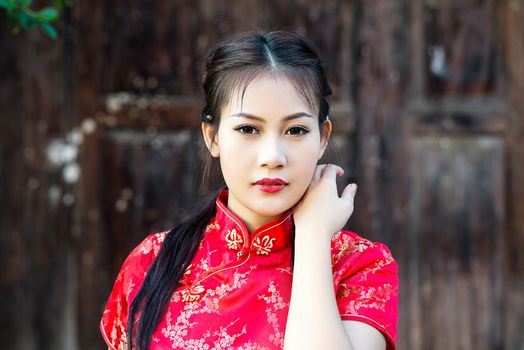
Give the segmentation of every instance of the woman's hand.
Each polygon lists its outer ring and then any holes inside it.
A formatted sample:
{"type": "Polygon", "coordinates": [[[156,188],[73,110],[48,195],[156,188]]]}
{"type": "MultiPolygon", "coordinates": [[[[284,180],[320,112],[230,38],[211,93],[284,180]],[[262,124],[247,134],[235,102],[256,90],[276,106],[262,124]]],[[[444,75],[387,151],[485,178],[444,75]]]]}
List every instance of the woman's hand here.
{"type": "Polygon", "coordinates": [[[342,229],[353,212],[354,206],[354,199],[357,188],[357,184],[350,184],[346,186],[340,198],[338,194],[336,180],[336,176],[342,176],[344,172],[342,168],[333,164],[323,164],[317,166],[312,180],[309,187],[304,195],[295,207],[293,215],[297,231],[302,231],[306,228],[308,232],[317,232],[320,234],[329,235],[329,240],[331,240],[332,235],[342,229]]]}

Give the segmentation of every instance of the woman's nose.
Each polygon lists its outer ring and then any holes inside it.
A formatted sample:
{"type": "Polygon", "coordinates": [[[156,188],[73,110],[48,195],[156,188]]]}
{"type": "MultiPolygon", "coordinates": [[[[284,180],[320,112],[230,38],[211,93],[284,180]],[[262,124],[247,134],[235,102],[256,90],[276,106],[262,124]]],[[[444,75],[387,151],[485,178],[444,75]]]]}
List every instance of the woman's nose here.
{"type": "Polygon", "coordinates": [[[284,145],[282,141],[278,136],[269,136],[259,145],[261,146],[258,152],[258,160],[259,166],[264,166],[268,167],[273,168],[286,165],[286,157],[285,152],[284,145]]]}

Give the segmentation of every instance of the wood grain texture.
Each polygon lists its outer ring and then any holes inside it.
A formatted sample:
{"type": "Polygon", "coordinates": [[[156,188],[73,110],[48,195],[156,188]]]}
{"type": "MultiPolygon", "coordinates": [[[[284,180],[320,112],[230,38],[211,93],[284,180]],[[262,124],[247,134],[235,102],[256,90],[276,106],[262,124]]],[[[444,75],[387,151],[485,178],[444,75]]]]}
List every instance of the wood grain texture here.
{"type": "MultiPolygon", "coordinates": [[[[3,266],[0,277],[2,314],[0,341],[4,347],[22,349],[41,349],[66,348],[75,336],[71,315],[76,305],[70,277],[70,261],[75,256],[74,243],[72,237],[74,216],[75,186],[64,180],[61,164],[53,160],[50,144],[62,144],[66,132],[72,126],[73,116],[70,112],[72,97],[68,82],[72,81],[70,38],[66,34],[53,45],[49,46],[38,31],[24,32],[14,37],[2,23],[0,38],[2,56],[0,105],[1,123],[0,133],[1,165],[0,255],[3,266]]],[[[64,23],[68,23],[70,16],[65,12],[64,23]]],[[[72,156],[71,164],[76,163],[72,156]]]]}
{"type": "Polygon", "coordinates": [[[521,328],[524,323],[524,256],[522,252],[524,245],[524,183],[521,178],[524,174],[524,100],[521,95],[524,88],[524,29],[522,18],[524,11],[524,1],[505,1],[498,14],[500,22],[505,24],[502,31],[501,49],[506,74],[502,91],[507,95],[511,109],[509,115],[511,122],[511,127],[507,136],[507,157],[508,161],[506,165],[507,177],[506,187],[507,229],[504,244],[505,249],[504,300],[503,336],[507,341],[506,349],[516,350],[524,348],[524,335],[521,328]]]}
{"type": "Polygon", "coordinates": [[[524,0],[446,0],[260,1],[220,0],[147,2],[134,0],[124,3],[97,0],[77,2],[59,21],[60,38],[54,43],[35,30],[14,36],[0,25],[0,263],[4,267],[0,277],[0,344],[9,349],[103,349],[98,323],[116,273],[128,252],[149,233],[167,229],[186,215],[200,196],[199,119],[202,101],[200,86],[203,60],[207,49],[226,34],[243,30],[291,30],[305,35],[318,46],[334,91],[331,101],[334,128],[333,145],[322,161],[339,163],[346,171],[338,187],[354,181],[359,185],[354,212],[345,228],[388,245],[399,263],[400,287],[399,349],[524,349],[524,254],[524,98],[524,0]]]}
{"type": "Polygon", "coordinates": [[[418,319],[423,320],[420,331],[421,349],[495,349],[501,347],[502,285],[502,274],[504,222],[504,152],[503,141],[495,137],[445,137],[421,136],[413,140],[413,155],[411,173],[413,177],[410,205],[410,233],[413,240],[414,260],[410,276],[418,280],[418,288],[408,294],[417,301],[418,319]],[[437,329],[446,337],[434,336],[437,329]]]}

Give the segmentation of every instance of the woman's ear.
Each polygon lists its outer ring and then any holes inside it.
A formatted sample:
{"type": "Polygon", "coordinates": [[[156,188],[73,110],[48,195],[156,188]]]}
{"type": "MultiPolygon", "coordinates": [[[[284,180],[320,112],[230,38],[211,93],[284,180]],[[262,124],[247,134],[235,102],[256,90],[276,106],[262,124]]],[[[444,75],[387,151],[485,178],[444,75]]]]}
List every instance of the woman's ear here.
{"type": "Polygon", "coordinates": [[[332,125],[331,121],[328,119],[324,121],[321,127],[320,134],[321,139],[320,150],[319,154],[318,159],[321,159],[323,155],[328,144],[328,143],[332,129],[332,125]]]}
{"type": "Polygon", "coordinates": [[[214,134],[215,128],[216,127],[208,123],[202,122],[201,125],[203,135],[206,146],[210,152],[212,156],[213,157],[218,158],[219,156],[219,148],[214,134]]]}

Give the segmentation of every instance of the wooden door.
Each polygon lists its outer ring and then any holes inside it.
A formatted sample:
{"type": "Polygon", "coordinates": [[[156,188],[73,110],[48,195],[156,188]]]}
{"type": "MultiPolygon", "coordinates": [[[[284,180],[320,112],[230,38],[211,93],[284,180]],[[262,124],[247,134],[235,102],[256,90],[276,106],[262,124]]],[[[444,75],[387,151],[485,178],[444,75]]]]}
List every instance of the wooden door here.
{"type": "Polygon", "coordinates": [[[388,243],[399,263],[401,288],[399,335],[399,349],[521,349],[524,344],[522,333],[523,261],[518,252],[523,245],[523,186],[517,179],[522,176],[524,161],[522,98],[517,98],[522,82],[522,28],[517,19],[521,14],[521,1],[444,1],[417,0],[404,2],[378,1],[362,2],[357,49],[359,83],[356,88],[356,100],[359,178],[366,186],[360,190],[360,203],[366,203],[357,216],[359,230],[388,243]]]}

